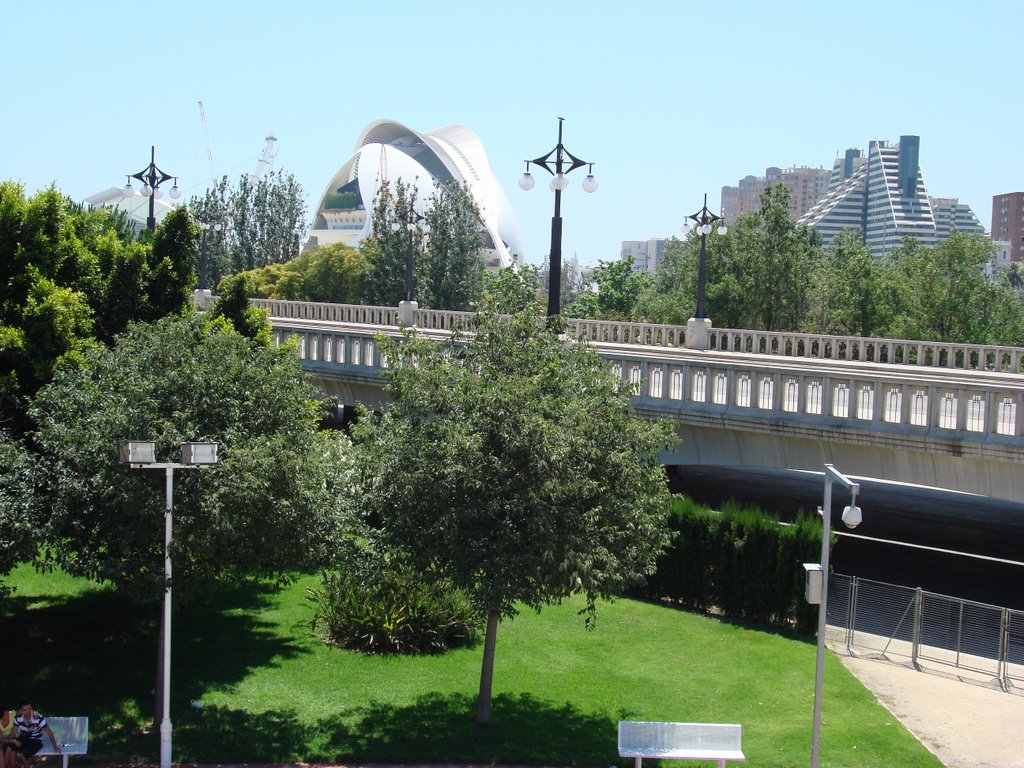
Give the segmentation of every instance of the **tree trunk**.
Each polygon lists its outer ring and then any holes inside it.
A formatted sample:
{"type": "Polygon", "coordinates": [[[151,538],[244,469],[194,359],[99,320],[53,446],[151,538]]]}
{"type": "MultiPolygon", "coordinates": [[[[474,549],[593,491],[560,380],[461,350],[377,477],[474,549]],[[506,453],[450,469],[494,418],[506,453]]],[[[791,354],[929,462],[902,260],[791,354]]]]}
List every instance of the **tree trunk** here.
{"type": "Polygon", "coordinates": [[[492,719],[491,701],[492,697],[492,684],[496,635],[499,619],[499,615],[495,613],[488,616],[484,650],[475,722],[479,724],[490,724],[492,719]]]}

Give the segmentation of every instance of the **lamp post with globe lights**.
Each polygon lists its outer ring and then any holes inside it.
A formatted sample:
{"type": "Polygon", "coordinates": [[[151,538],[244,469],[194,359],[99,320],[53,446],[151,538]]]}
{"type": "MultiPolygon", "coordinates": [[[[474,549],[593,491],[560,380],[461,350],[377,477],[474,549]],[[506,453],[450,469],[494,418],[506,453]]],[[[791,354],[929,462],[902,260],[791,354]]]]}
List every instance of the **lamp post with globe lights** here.
{"type": "Polygon", "coordinates": [[[173,199],[179,198],[181,194],[177,184],[177,177],[173,177],[162,170],[155,164],[155,145],[151,150],[151,162],[147,167],[136,173],[128,176],[128,182],[124,188],[125,196],[129,196],[135,194],[131,182],[132,178],[138,179],[143,185],[140,191],[143,196],[149,198],[149,213],[147,221],[147,229],[151,232],[155,232],[156,227],[155,210],[155,200],[161,198],[163,193],[160,189],[160,185],[173,178],[174,183],[168,195],[173,199]]]}
{"type": "MultiPolygon", "coordinates": [[[[705,299],[707,276],[706,238],[712,231],[716,223],[722,221],[721,217],[711,212],[707,206],[707,196],[705,192],[703,208],[686,218],[694,222],[693,229],[700,235],[700,245],[697,287],[697,301],[695,315],[688,320],[685,342],[687,348],[702,350],[707,348],[711,325],[711,321],[705,317],[705,299]]],[[[722,224],[717,227],[718,235],[725,235],[728,231],[726,225],[722,224]]],[[[684,233],[689,230],[684,225],[684,233]]]]}
{"type": "Polygon", "coordinates": [[[201,230],[200,251],[198,269],[198,287],[193,293],[192,301],[194,305],[201,309],[207,310],[213,307],[213,294],[207,287],[208,245],[207,240],[208,234],[211,230],[215,233],[221,232],[224,227],[220,222],[209,223],[201,221],[197,223],[201,230]]]}
{"type": "Polygon", "coordinates": [[[554,210],[551,227],[551,242],[549,258],[549,284],[547,313],[548,317],[560,314],[561,251],[562,237],[561,192],[568,187],[567,174],[584,165],[588,166],[588,173],[582,183],[582,188],[589,193],[596,191],[598,183],[592,172],[592,164],[573,155],[563,146],[562,135],[564,118],[559,117],[558,140],[557,146],[545,155],[526,161],[526,170],[518,183],[522,189],[527,191],[533,188],[535,181],[530,171],[531,162],[543,168],[552,176],[549,186],[555,195],[554,210]]]}
{"type": "Polygon", "coordinates": [[[416,211],[411,199],[404,216],[391,224],[392,231],[399,232],[404,226],[408,232],[405,266],[405,290],[404,299],[399,305],[399,324],[408,327],[414,326],[414,318],[418,303],[413,300],[414,275],[413,254],[413,234],[418,227],[425,235],[430,229],[425,224],[425,216],[416,211]]]}

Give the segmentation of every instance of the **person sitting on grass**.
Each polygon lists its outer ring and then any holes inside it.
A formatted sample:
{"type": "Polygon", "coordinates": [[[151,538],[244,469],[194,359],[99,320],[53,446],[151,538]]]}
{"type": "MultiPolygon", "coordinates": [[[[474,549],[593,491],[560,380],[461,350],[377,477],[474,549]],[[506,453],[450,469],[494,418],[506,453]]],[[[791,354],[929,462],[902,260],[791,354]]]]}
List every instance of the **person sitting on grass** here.
{"type": "Polygon", "coordinates": [[[0,768],[13,768],[15,756],[15,745],[21,746],[16,739],[18,733],[18,727],[14,721],[15,712],[4,708],[0,708],[0,768]]]}
{"type": "Polygon", "coordinates": [[[32,703],[25,699],[19,705],[14,720],[20,732],[15,740],[16,747],[15,751],[21,755],[23,764],[28,764],[28,758],[36,754],[43,746],[42,738],[44,731],[53,745],[55,754],[60,754],[61,750],[44,716],[33,708],[32,703]]]}

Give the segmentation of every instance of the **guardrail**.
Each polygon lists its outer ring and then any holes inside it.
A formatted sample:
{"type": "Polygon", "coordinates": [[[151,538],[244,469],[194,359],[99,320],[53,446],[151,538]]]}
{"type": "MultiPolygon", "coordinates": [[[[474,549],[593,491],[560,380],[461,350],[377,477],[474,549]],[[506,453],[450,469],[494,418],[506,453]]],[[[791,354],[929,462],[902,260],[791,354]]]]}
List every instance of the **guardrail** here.
{"type": "MultiPolygon", "coordinates": [[[[954,344],[941,342],[719,328],[712,328],[709,337],[709,350],[803,358],[1015,373],[1024,373],[1024,348],[989,345],[954,344]]],[[[681,348],[685,346],[685,326],[566,318],[568,334],[594,342],[681,348]]],[[[397,326],[397,308],[260,299],[252,299],[252,305],[268,309],[272,317],[389,326],[397,326]]],[[[428,330],[451,330],[458,325],[470,328],[475,313],[422,309],[415,312],[414,321],[417,328],[428,330]]]]}
{"type": "Polygon", "coordinates": [[[1024,612],[907,587],[837,574],[830,578],[826,638],[833,646],[842,646],[849,652],[876,654],[887,658],[900,657],[908,659],[915,665],[923,661],[991,676],[1006,692],[1024,681],[1024,612]]]}

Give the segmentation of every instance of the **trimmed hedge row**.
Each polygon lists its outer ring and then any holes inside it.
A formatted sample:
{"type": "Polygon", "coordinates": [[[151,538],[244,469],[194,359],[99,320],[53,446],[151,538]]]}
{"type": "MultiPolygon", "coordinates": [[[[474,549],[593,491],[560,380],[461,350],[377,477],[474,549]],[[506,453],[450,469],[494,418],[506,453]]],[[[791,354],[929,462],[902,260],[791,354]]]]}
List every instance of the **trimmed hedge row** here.
{"type": "Polygon", "coordinates": [[[791,627],[812,635],[816,627],[817,609],[804,600],[804,570],[801,563],[820,561],[821,525],[815,518],[801,513],[794,524],[783,525],[777,519],[758,510],[729,503],[716,513],[683,497],[675,497],[669,524],[675,533],[673,543],[658,561],[656,573],[649,577],[643,597],[670,600],[690,609],[706,611],[714,610],[727,616],[759,623],[791,627]]]}

